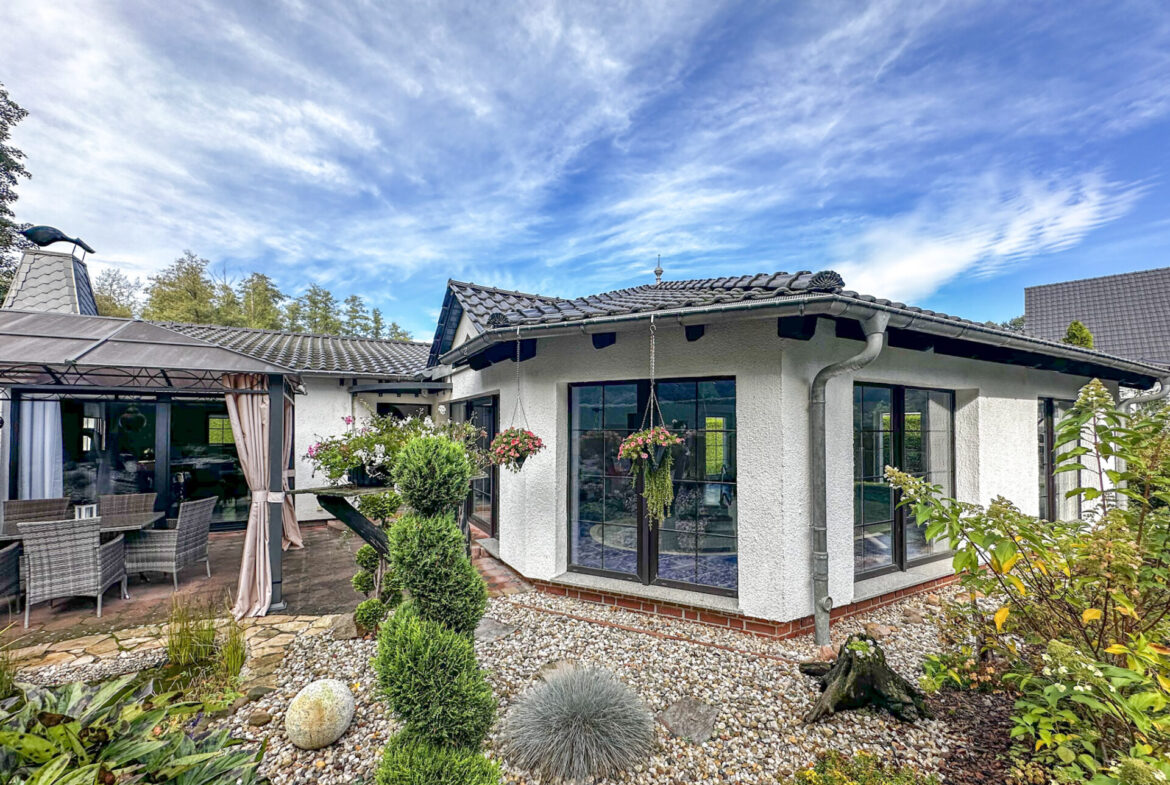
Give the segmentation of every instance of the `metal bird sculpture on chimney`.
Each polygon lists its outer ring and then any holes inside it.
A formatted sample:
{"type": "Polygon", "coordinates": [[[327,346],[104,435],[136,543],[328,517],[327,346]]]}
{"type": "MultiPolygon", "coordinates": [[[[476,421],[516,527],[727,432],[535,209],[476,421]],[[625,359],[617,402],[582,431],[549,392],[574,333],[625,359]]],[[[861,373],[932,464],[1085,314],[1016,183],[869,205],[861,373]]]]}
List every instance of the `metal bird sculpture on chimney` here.
{"type": "Polygon", "coordinates": [[[66,235],[60,230],[54,227],[39,225],[22,230],[20,234],[39,247],[44,247],[59,242],[68,242],[90,254],[95,253],[91,247],[79,238],[73,238],[66,235]]]}

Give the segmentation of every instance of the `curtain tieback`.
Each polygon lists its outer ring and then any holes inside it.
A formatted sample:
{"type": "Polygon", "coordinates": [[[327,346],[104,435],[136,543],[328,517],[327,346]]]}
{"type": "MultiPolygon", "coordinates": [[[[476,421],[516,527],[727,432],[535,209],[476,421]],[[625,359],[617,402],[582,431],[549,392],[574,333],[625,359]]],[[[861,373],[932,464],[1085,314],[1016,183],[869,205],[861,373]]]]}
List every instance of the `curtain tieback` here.
{"type": "Polygon", "coordinates": [[[255,490],[251,492],[252,498],[251,500],[252,504],[265,503],[279,503],[283,504],[285,495],[282,491],[255,490]]]}

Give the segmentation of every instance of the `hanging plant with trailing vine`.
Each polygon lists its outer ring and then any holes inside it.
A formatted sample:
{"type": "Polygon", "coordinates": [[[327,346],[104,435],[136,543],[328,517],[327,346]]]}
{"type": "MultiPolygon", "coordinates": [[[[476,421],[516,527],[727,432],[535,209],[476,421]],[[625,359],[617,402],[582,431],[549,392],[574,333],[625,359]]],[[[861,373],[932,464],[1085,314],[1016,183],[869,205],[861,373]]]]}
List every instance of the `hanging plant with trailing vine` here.
{"type": "Polygon", "coordinates": [[[643,496],[646,506],[647,517],[651,526],[659,525],[670,513],[670,507],[674,500],[672,447],[682,444],[682,438],[673,434],[664,426],[655,426],[629,435],[619,446],[619,458],[631,461],[631,473],[635,475],[641,474],[643,481],[643,496]]]}

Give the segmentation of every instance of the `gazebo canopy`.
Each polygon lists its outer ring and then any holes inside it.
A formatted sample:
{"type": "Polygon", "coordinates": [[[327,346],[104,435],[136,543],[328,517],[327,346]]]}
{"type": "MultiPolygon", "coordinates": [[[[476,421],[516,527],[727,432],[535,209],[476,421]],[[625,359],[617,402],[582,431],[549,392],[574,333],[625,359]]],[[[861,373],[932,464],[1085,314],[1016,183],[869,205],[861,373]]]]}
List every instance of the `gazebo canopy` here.
{"type": "Polygon", "coordinates": [[[0,385],[120,387],[223,390],[220,379],[224,373],[248,373],[297,375],[293,370],[151,323],[130,319],[2,309],[0,313],[0,385]]]}

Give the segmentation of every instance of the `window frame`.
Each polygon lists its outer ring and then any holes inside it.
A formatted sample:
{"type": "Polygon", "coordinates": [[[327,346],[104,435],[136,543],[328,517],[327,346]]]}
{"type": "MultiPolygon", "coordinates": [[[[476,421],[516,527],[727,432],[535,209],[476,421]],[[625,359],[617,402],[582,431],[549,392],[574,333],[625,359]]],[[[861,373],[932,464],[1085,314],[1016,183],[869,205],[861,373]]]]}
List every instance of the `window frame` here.
{"type": "MultiPolygon", "coordinates": [[[[957,494],[956,449],[956,390],[946,388],[854,380],[853,387],[866,387],[890,390],[891,434],[893,438],[891,461],[895,467],[905,464],[905,398],[907,390],[941,393],[950,395],[950,439],[949,472],[952,495],[957,494]]],[[[913,524],[912,512],[902,502],[902,493],[893,488],[893,514],[891,528],[891,547],[894,558],[890,565],[859,573],[854,566],[854,581],[858,582],[894,573],[901,572],[953,556],[953,551],[946,549],[915,559],[907,559],[905,529],[908,523],[913,524]]],[[[854,441],[853,454],[854,461],[858,460],[856,440],[860,431],[851,426],[852,437],[854,441]]],[[[856,532],[858,522],[854,514],[852,534],[856,532]]],[[[856,473],[850,482],[856,483],[856,473]]],[[[851,489],[851,501],[856,490],[851,489]]]]}
{"type": "MultiPolygon", "coordinates": [[[[637,410],[644,413],[649,401],[650,380],[646,378],[568,382],[566,400],[567,409],[568,457],[566,463],[566,571],[626,581],[645,586],[659,586],[728,597],[738,597],[738,573],[736,589],[731,589],[658,577],[657,572],[659,552],[657,530],[647,525],[644,501],[641,496],[643,484],[640,476],[635,477],[634,485],[638,500],[636,513],[637,541],[636,556],[638,569],[632,574],[573,564],[573,551],[575,524],[573,517],[574,485],[573,452],[575,445],[573,411],[573,389],[607,385],[635,385],[637,389],[637,410]]],[[[737,418],[733,432],[738,435],[738,385],[735,375],[715,375],[710,376],[672,377],[654,379],[656,384],[730,381],[736,385],[737,418]]],[[[729,447],[737,457],[736,482],[716,484],[734,484],[738,498],[738,437],[729,447]]],[[[740,538],[738,528],[736,533],[737,574],[740,538]]],[[[725,428],[717,432],[726,434],[730,430],[725,428]]],[[[730,449],[725,440],[724,449],[730,449]]]]}
{"type": "MultiPolygon", "coordinates": [[[[1069,408],[1075,405],[1075,400],[1051,397],[1038,397],[1038,403],[1043,409],[1044,442],[1042,446],[1045,452],[1044,475],[1045,491],[1043,499],[1046,508],[1038,511],[1042,520],[1053,521],[1058,520],[1057,513],[1063,500],[1058,495],[1055,459],[1057,455],[1056,441],[1056,425],[1059,420],[1056,411],[1057,407],[1062,405],[1069,408]]],[[[1077,509],[1076,516],[1079,520],[1083,515],[1083,499],[1078,496],[1076,500],[1077,509]]],[[[1076,485],[1080,485],[1078,473],[1078,479],[1076,485]]]]}
{"type": "MultiPolygon", "coordinates": [[[[476,524],[478,528],[487,532],[491,538],[499,540],[499,467],[491,463],[484,476],[489,480],[491,503],[491,521],[486,521],[475,513],[475,492],[474,482],[479,476],[473,477],[471,487],[463,505],[464,514],[467,520],[476,524]]],[[[469,397],[449,402],[450,419],[456,422],[470,422],[472,408],[486,401],[491,401],[492,421],[487,429],[487,444],[498,435],[500,424],[500,396],[498,391],[469,397]],[[460,417],[455,417],[457,411],[460,417]]]]}

